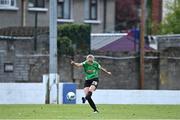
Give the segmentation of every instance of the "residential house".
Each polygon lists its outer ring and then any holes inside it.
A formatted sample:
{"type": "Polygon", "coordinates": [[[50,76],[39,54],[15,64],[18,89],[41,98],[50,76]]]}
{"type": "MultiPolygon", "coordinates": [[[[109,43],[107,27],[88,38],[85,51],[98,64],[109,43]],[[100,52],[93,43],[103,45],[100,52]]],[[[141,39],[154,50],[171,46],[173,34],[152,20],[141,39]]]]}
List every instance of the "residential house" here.
{"type": "MultiPolygon", "coordinates": [[[[141,10],[141,1],[139,0],[116,0],[116,17],[115,19],[116,23],[115,27],[116,31],[121,31],[126,32],[134,27],[139,27],[140,22],[141,10]]],[[[151,25],[154,24],[159,24],[161,22],[162,18],[162,1],[164,0],[146,0],[146,31],[148,34],[152,34],[155,30],[151,28],[151,25]]]]}
{"type": "MultiPolygon", "coordinates": [[[[112,32],[114,31],[115,17],[115,0],[57,0],[57,12],[58,16],[57,20],[58,24],[67,23],[81,23],[90,24],[92,27],[92,33],[112,32]]],[[[14,26],[35,26],[35,24],[38,26],[48,26],[49,24],[49,0],[0,0],[0,28],[14,26]]]]}

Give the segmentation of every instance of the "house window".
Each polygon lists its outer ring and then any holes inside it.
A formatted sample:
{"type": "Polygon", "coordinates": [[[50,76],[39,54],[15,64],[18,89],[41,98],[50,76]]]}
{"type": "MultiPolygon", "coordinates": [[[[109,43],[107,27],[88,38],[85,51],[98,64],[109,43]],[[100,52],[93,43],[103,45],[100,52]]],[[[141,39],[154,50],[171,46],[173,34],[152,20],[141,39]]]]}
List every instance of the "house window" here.
{"type": "Polygon", "coordinates": [[[58,18],[61,19],[71,19],[71,2],[73,1],[69,0],[58,0],[58,18]]]}
{"type": "Polygon", "coordinates": [[[12,7],[16,7],[16,0],[0,0],[0,7],[8,7],[8,8],[12,7]]]}
{"type": "Polygon", "coordinates": [[[92,20],[97,20],[97,0],[90,0],[89,3],[90,1],[89,5],[90,3],[89,7],[90,9],[89,18],[92,20]]]}
{"type": "Polygon", "coordinates": [[[14,67],[12,63],[4,63],[4,72],[13,72],[14,71],[14,67]]]}
{"type": "Polygon", "coordinates": [[[84,2],[85,6],[84,4],[85,10],[84,9],[85,12],[85,19],[88,20],[97,20],[98,18],[98,0],[84,0],[85,4],[84,2]]]}
{"type": "Polygon", "coordinates": [[[28,10],[31,11],[41,12],[45,12],[49,10],[46,8],[45,7],[45,0],[29,0],[28,7],[29,7],[28,10]]]}
{"type": "Polygon", "coordinates": [[[30,7],[28,8],[45,8],[45,0],[29,0],[28,6],[30,7]]]}

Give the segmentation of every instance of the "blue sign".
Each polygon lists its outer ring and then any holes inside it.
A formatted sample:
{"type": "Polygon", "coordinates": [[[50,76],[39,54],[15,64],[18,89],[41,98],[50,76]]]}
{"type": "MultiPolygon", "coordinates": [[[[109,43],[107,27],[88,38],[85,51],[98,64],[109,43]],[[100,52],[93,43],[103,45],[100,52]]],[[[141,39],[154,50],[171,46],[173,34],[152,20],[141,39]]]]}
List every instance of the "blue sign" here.
{"type": "Polygon", "coordinates": [[[67,94],[70,92],[74,92],[76,96],[76,89],[77,85],[74,83],[63,83],[63,104],[76,104],[76,99],[72,100],[68,100],[67,98],[67,94]]]}

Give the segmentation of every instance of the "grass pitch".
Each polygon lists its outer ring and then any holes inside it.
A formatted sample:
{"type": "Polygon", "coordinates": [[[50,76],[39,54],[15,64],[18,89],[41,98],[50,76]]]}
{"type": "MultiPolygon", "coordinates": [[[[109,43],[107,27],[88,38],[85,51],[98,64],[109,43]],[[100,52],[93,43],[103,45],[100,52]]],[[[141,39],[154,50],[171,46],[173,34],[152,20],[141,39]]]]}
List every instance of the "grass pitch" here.
{"type": "Polygon", "coordinates": [[[65,119],[89,120],[102,120],[106,119],[108,120],[112,120],[117,119],[115,120],[128,119],[180,119],[180,105],[98,105],[98,106],[100,113],[97,114],[93,113],[89,105],[0,105],[0,119],[52,119],[60,119],[67,120],[65,119]]]}

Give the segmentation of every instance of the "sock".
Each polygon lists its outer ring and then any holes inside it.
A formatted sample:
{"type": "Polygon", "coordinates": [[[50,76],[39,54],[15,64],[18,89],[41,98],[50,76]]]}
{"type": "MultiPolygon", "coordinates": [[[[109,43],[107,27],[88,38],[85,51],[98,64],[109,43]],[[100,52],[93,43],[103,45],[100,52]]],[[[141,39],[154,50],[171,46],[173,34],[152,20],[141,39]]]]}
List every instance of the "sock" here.
{"type": "Polygon", "coordinates": [[[85,98],[87,99],[89,104],[91,107],[91,109],[92,107],[94,111],[97,111],[96,105],[95,104],[91,97],[92,96],[92,92],[89,91],[85,98]]]}
{"type": "Polygon", "coordinates": [[[82,103],[85,103],[86,102],[86,98],[84,97],[82,97],[82,103]]]}
{"type": "Polygon", "coordinates": [[[85,98],[88,100],[90,97],[91,99],[92,94],[92,93],[93,92],[89,91],[86,96],[85,98]]]}

